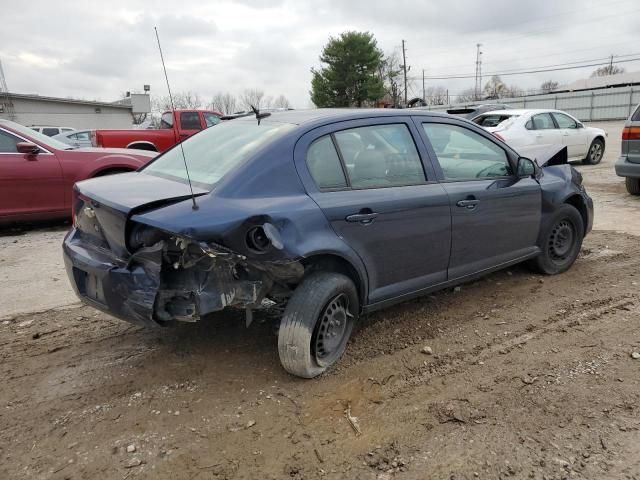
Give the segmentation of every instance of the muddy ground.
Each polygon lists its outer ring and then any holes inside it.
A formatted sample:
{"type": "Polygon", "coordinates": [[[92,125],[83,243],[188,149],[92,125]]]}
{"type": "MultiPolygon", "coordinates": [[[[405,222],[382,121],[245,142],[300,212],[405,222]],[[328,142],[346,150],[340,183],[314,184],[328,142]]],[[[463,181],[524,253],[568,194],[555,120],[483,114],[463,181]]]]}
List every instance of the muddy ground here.
{"type": "Polygon", "coordinates": [[[242,318],[229,315],[207,322],[170,329],[144,330],[112,319],[90,308],[76,305],[63,272],[59,268],[59,245],[65,226],[6,231],[0,239],[0,422],[0,479],[157,479],[292,478],[417,479],[536,478],[640,479],[640,360],[631,356],[640,350],[640,292],[639,199],[629,197],[611,168],[619,150],[619,123],[605,125],[610,133],[607,157],[601,166],[579,167],[596,202],[596,229],[586,240],[580,257],[569,273],[547,278],[518,267],[365,317],[337,368],[317,380],[304,381],[285,375],[278,364],[275,319],[263,316],[246,330],[242,318]],[[427,345],[433,354],[421,353],[427,345]]]}

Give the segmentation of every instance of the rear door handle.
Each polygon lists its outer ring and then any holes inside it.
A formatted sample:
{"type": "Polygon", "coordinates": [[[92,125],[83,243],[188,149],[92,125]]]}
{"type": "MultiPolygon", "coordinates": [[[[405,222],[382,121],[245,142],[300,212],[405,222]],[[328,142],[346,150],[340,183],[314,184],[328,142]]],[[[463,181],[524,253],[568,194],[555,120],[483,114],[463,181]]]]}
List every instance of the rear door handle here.
{"type": "Polygon", "coordinates": [[[348,222],[358,222],[366,224],[372,222],[378,215],[378,213],[373,212],[369,213],[361,213],[349,215],[344,219],[348,222]]]}
{"type": "Polygon", "coordinates": [[[471,209],[475,207],[480,201],[476,199],[468,199],[464,200],[460,200],[455,204],[459,207],[465,207],[469,209],[471,209]]]}

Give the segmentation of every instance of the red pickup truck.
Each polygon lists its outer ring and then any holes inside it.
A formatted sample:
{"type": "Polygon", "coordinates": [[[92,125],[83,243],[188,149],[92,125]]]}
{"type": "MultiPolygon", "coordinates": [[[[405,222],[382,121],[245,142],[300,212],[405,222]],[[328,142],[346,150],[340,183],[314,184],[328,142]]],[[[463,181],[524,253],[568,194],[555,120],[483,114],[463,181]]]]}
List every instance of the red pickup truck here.
{"type": "Polygon", "coordinates": [[[94,147],[111,147],[124,148],[163,152],[182,140],[202,130],[220,123],[223,114],[213,110],[177,110],[164,112],[161,117],[160,128],[156,129],[101,130],[91,131],[91,140],[94,147]]]}

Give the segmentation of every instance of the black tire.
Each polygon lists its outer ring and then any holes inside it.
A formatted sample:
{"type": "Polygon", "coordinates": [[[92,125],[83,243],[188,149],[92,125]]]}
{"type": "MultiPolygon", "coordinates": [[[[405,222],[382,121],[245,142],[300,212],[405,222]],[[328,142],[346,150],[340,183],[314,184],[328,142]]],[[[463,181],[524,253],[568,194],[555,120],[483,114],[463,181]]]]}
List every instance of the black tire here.
{"type": "Polygon", "coordinates": [[[640,178],[625,177],[625,182],[626,188],[628,192],[629,193],[633,195],[640,195],[640,178]]]}
{"type": "Polygon", "coordinates": [[[541,254],[532,260],[531,264],[534,269],[541,273],[551,275],[562,273],[570,268],[579,254],[584,236],[584,223],[582,217],[576,208],[567,204],[563,204],[557,210],[547,225],[540,238],[541,254]]]}
{"type": "Polygon", "coordinates": [[[278,336],[278,348],[281,364],[288,373],[305,378],[312,378],[321,374],[335,363],[343,353],[359,313],[359,303],[356,289],[352,280],[341,274],[329,272],[315,272],[306,277],[297,287],[289,300],[280,324],[278,336]]]}
{"type": "Polygon", "coordinates": [[[603,157],[605,149],[605,144],[603,140],[599,138],[595,138],[592,142],[587,153],[587,155],[582,161],[583,164],[591,165],[595,165],[600,163],[603,157]]]}

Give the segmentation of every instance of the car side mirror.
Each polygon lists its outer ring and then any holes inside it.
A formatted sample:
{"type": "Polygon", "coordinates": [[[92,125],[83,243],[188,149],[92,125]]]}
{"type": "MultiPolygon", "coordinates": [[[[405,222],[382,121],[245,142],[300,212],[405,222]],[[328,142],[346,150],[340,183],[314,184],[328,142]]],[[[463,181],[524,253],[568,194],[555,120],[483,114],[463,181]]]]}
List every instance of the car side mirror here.
{"type": "Polygon", "coordinates": [[[517,163],[517,167],[516,171],[519,178],[526,178],[535,176],[537,173],[537,169],[536,165],[533,161],[529,159],[524,157],[519,157],[517,163]]]}
{"type": "Polygon", "coordinates": [[[40,146],[39,148],[36,144],[29,142],[19,142],[16,144],[16,148],[19,153],[27,154],[31,155],[38,154],[40,151],[40,146]]]}

